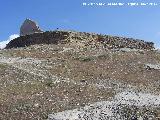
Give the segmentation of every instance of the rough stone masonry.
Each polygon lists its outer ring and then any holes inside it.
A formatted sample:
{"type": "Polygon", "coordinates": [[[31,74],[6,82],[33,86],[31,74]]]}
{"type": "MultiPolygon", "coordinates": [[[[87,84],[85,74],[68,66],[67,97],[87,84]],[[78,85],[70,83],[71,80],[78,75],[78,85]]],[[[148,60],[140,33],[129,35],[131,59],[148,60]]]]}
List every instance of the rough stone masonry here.
{"type": "Polygon", "coordinates": [[[99,45],[109,49],[118,48],[145,49],[154,49],[154,43],[152,42],[146,42],[142,40],[130,38],[114,36],[97,34],[91,33],[82,32],[68,31],[62,31],[58,30],[54,31],[49,31],[43,32],[35,22],[29,19],[26,19],[22,25],[20,29],[20,37],[17,38],[11,41],[7,44],[6,49],[11,48],[23,47],[38,44],[51,44],[66,43],[73,42],[82,44],[85,46],[91,46],[95,47],[99,46],[99,45]]]}
{"type": "Polygon", "coordinates": [[[36,33],[19,37],[11,41],[7,44],[6,49],[12,48],[23,47],[38,44],[54,44],[63,43],[77,42],[82,43],[86,46],[90,46],[89,45],[94,43],[95,45],[95,46],[100,44],[107,48],[111,49],[116,48],[122,48],[141,49],[146,49],[151,50],[149,49],[154,49],[154,43],[150,42],[144,42],[146,41],[130,38],[121,37],[105,35],[94,34],[82,32],[61,31],[45,31],[47,32],[40,33],[36,33]]]}
{"type": "Polygon", "coordinates": [[[20,36],[23,36],[36,33],[42,32],[42,31],[37,24],[37,23],[32,20],[27,18],[23,23],[21,27],[20,28],[20,36]]]}

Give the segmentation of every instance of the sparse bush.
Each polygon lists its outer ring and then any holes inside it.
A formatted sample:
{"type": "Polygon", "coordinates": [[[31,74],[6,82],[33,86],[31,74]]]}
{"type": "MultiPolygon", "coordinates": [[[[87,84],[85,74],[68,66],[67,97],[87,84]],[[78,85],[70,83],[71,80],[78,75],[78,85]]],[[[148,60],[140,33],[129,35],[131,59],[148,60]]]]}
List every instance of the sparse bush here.
{"type": "Polygon", "coordinates": [[[145,54],[144,51],[139,50],[139,52],[138,50],[139,54],[145,54]]]}
{"type": "Polygon", "coordinates": [[[153,118],[157,118],[158,114],[158,111],[156,107],[155,109],[151,108],[151,109],[145,106],[144,106],[141,108],[138,107],[133,105],[132,106],[126,105],[119,105],[117,109],[118,109],[117,113],[121,115],[122,119],[132,120],[136,120],[141,117],[146,120],[148,120],[150,118],[155,119],[153,118]]]}
{"type": "Polygon", "coordinates": [[[49,87],[53,87],[53,82],[50,80],[49,80],[45,82],[45,85],[49,87]]]}
{"type": "Polygon", "coordinates": [[[6,67],[6,65],[5,64],[1,64],[0,62],[0,69],[2,69],[6,67]]]}
{"type": "Polygon", "coordinates": [[[75,60],[78,60],[84,62],[88,62],[94,59],[93,58],[93,57],[88,56],[86,57],[76,57],[75,60]]]}
{"type": "Polygon", "coordinates": [[[109,57],[110,59],[109,54],[102,54],[97,56],[99,60],[100,59],[109,59],[109,57]]]}
{"type": "Polygon", "coordinates": [[[120,105],[120,110],[118,111],[124,120],[125,119],[132,119],[130,120],[134,119],[137,119],[138,118],[137,113],[138,110],[136,106],[130,106],[124,105],[120,105]]]}

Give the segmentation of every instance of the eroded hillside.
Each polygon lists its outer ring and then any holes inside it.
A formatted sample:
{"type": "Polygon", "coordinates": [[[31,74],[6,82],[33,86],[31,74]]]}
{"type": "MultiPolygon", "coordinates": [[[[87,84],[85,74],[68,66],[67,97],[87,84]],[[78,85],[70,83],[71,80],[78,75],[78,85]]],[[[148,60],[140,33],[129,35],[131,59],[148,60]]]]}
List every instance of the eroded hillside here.
{"type": "Polygon", "coordinates": [[[117,48],[124,48],[147,49],[149,50],[154,49],[154,43],[152,42],[147,42],[143,40],[136,39],[123,37],[116,36],[106,35],[91,33],[82,32],[70,31],[62,31],[58,30],[56,31],[48,31],[40,33],[36,33],[23,36],[21,36],[11,41],[7,44],[6,49],[11,48],[23,47],[38,44],[57,44],[59,43],[64,44],[69,43],[67,44],[72,44],[83,47],[92,48],[102,47],[110,49],[117,48]]]}
{"type": "Polygon", "coordinates": [[[97,44],[98,47],[91,47],[72,42],[63,44],[61,43],[45,45],[47,44],[32,45],[27,47],[0,50],[0,93],[0,119],[7,119],[18,120],[16,119],[30,120],[47,119],[48,117],[52,120],[67,119],[83,120],[88,118],[98,120],[98,118],[103,120],[108,119],[115,120],[119,119],[146,118],[158,119],[160,116],[160,73],[160,52],[155,50],[137,49],[125,48],[109,49],[101,45],[97,44]]]}

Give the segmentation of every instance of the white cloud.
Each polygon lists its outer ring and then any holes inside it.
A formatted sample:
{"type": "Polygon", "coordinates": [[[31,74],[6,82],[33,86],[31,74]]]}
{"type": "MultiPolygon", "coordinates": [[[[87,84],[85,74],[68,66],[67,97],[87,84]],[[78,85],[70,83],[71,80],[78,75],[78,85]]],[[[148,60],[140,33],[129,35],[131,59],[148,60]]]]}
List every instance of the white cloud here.
{"type": "Polygon", "coordinates": [[[0,49],[2,49],[6,47],[6,43],[7,44],[12,40],[20,36],[18,34],[14,34],[9,36],[8,40],[7,40],[0,42],[0,49]]]}
{"type": "Polygon", "coordinates": [[[18,34],[14,34],[10,36],[9,35],[9,40],[12,40],[20,36],[18,34]]]}

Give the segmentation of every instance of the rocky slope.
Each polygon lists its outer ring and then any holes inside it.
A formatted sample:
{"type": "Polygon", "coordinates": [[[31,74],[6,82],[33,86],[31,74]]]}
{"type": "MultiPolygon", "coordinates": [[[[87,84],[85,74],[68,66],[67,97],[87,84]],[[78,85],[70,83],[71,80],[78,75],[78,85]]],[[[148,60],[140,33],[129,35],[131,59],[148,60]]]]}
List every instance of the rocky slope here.
{"type": "Polygon", "coordinates": [[[27,120],[43,120],[47,119],[52,120],[86,120],[90,119],[97,120],[140,120],[145,119],[158,120],[160,116],[160,52],[153,49],[153,44],[147,43],[143,41],[135,41],[132,39],[127,43],[118,48],[118,44],[128,38],[124,38],[121,42],[120,37],[100,36],[104,39],[100,39],[98,35],[93,35],[85,33],[58,31],[53,32],[46,32],[42,34],[38,33],[30,35],[23,36],[14,40],[9,43],[7,48],[13,48],[0,50],[0,119],[5,120],[11,119],[14,120],[20,119],[27,120]],[[53,36],[47,38],[45,35],[53,36]],[[108,39],[112,43],[107,43],[108,39]],[[76,37],[77,34],[82,34],[76,37]],[[44,39],[46,42],[44,45],[44,39]],[[54,44],[49,44],[53,42],[54,44]]]}
{"type": "Polygon", "coordinates": [[[66,43],[75,44],[75,43],[81,46],[86,47],[84,46],[91,47],[95,47],[103,46],[103,47],[111,49],[116,48],[126,48],[145,49],[152,49],[154,48],[154,44],[151,42],[144,42],[146,41],[130,38],[120,37],[114,36],[104,35],[81,32],[65,31],[47,31],[47,32],[31,34],[30,35],[22,36],[11,41],[6,47],[6,49],[11,48],[23,47],[32,45],[37,44],[49,44],[66,43]]]}

